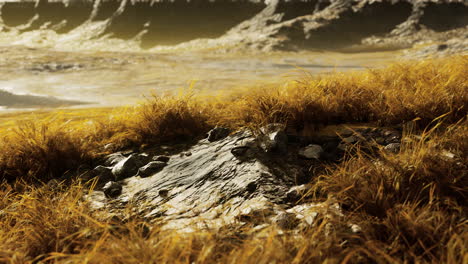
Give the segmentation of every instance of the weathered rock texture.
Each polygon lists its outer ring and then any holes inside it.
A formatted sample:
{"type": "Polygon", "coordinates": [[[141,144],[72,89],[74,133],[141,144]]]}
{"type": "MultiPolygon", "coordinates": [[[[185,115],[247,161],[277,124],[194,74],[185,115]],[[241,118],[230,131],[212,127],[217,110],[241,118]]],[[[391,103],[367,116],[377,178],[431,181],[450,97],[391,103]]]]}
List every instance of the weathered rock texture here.
{"type": "Polygon", "coordinates": [[[117,215],[123,215],[130,207],[134,215],[153,221],[163,220],[168,228],[184,229],[205,226],[217,228],[228,224],[277,224],[285,229],[310,225],[317,214],[331,211],[339,215],[339,206],[334,203],[315,204],[303,198],[307,196],[309,187],[305,184],[315,176],[312,172],[319,172],[324,163],[339,162],[345,151],[352,151],[355,144],[370,144],[370,146],[388,146],[389,151],[396,151],[391,144],[400,142],[402,136],[398,130],[365,128],[347,129],[333,129],[324,134],[318,132],[314,137],[297,139],[293,134],[287,135],[280,125],[272,124],[259,131],[256,135],[248,131],[241,131],[214,141],[206,139],[200,141],[188,150],[191,155],[186,155],[187,151],[176,154],[169,157],[156,156],[144,164],[136,164],[136,157],[145,155],[132,154],[127,157],[118,154],[110,155],[104,164],[109,166],[107,171],[100,166],[84,175],[96,175],[103,171],[107,175],[111,169],[115,176],[123,177],[116,182],[111,179],[104,187],[100,187],[88,197],[96,208],[107,207],[117,215]],[[320,155],[306,156],[301,152],[312,146],[320,150],[320,155]],[[116,171],[126,171],[135,173],[126,173],[124,177],[116,171]],[[345,136],[354,136],[355,140],[346,140],[345,136]],[[277,146],[273,148],[265,148],[266,141],[268,146],[277,146]],[[375,142],[375,138],[381,138],[380,143],[375,142]],[[342,151],[341,145],[346,146],[342,151]]]}
{"type": "MultiPolygon", "coordinates": [[[[296,185],[301,176],[300,167],[292,163],[288,163],[286,157],[272,153],[266,153],[259,147],[259,143],[249,132],[241,132],[214,142],[203,140],[189,150],[191,155],[176,155],[169,160],[167,165],[160,166],[164,161],[153,161],[142,167],[138,173],[122,181],[123,187],[122,195],[110,202],[124,204],[131,203],[139,208],[139,214],[146,218],[155,219],[163,217],[175,226],[190,226],[191,221],[210,220],[231,222],[246,210],[271,208],[271,214],[275,213],[271,205],[282,203],[290,187],[296,185]],[[152,172],[141,175],[143,171],[155,165],[157,169],[152,172]],[[246,149],[241,153],[237,153],[233,150],[241,148],[246,149]]],[[[128,157],[117,164],[115,168],[121,169],[128,157]]],[[[137,166],[130,166],[135,171],[139,171],[137,166]]]]}
{"type": "Polygon", "coordinates": [[[402,48],[429,41],[446,42],[449,47],[445,52],[466,51],[466,45],[455,45],[467,38],[468,12],[468,1],[460,0],[423,0],[419,1],[405,0],[339,0],[245,1],[226,0],[208,1],[132,1],[128,0],[116,1],[95,0],[91,1],[18,1],[3,3],[0,7],[0,25],[3,24],[3,30],[17,30],[24,31],[42,29],[52,29],[59,33],[64,34],[84,25],[92,32],[86,37],[93,38],[109,37],[138,40],[142,47],[148,48],[157,45],[172,45],[182,43],[186,46],[201,45],[206,47],[221,46],[244,49],[265,50],[285,49],[290,50],[318,48],[331,49],[384,48],[402,48]],[[100,22],[98,27],[89,28],[89,23],[100,22]],[[204,38],[214,39],[211,41],[198,41],[204,38]]]}

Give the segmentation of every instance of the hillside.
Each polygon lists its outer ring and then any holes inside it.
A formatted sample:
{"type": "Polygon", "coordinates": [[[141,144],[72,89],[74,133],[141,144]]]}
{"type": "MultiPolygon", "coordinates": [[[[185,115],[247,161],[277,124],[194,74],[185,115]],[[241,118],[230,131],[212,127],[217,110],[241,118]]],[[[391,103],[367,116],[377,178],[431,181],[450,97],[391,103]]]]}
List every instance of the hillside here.
{"type": "Polygon", "coordinates": [[[35,114],[3,115],[2,120],[16,119],[17,124],[4,122],[0,155],[0,172],[3,182],[0,189],[0,263],[340,263],[465,263],[468,257],[467,186],[468,143],[467,118],[468,59],[465,55],[445,58],[395,63],[385,68],[312,76],[306,74],[294,81],[221,92],[215,95],[197,94],[190,90],[173,96],[155,96],[138,106],[112,109],[66,110],[35,114]]]}

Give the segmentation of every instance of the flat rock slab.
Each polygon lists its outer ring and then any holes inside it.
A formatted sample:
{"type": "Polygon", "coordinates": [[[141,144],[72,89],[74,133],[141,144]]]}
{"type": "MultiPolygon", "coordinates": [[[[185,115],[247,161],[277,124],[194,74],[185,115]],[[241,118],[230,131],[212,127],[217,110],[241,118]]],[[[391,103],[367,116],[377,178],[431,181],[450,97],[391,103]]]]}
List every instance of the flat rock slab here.
{"type": "MultiPolygon", "coordinates": [[[[340,154],[340,146],[359,144],[379,149],[378,138],[383,143],[401,140],[401,133],[397,129],[368,127],[349,128],[344,132],[336,128],[330,128],[334,133],[318,134],[312,139],[321,145],[302,142],[308,138],[289,143],[283,128],[276,126],[268,126],[275,130],[254,135],[251,131],[241,131],[215,140],[203,139],[190,148],[171,156],[156,156],[152,158],[147,154],[115,155],[109,157],[114,164],[112,172],[132,170],[123,178],[117,179],[123,190],[105,196],[102,190],[93,192],[88,198],[96,209],[106,207],[112,212],[125,218],[136,216],[145,218],[149,221],[163,221],[167,228],[182,230],[194,230],[205,227],[218,228],[224,225],[249,223],[258,226],[265,224],[275,224],[286,230],[301,228],[311,224],[318,213],[339,215],[340,209],[336,202],[314,203],[300,201],[307,196],[310,185],[299,186],[312,167],[319,169],[323,166],[321,156],[340,154]],[[301,205],[310,208],[300,213],[296,212],[301,205]],[[276,147],[267,148],[265,142],[270,143],[276,147]],[[349,136],[344,138],[341,134],[349,136]]],[[[336,159],[325,159],[329,162],[336,159]]],[[[397,145],[401,143],[390,143],[397,145]]]]}
{"type": "MultiPolygon", "coordinates": [[[[258,146],[257,139],[249,132],[243,131],[214,142],[210,142],[206,139],[202,140],[188,151],[193,155],[176,155],[172,156],[166,166],[156,173],[145,178],[134,176],[121,181],[123,187],[122,194],[113,200],[107,202],[110,206],[131,204],[140,215],[148,219],[159,219],[174,220],[169,223],[179,227],[190,226],[195,222],[206,221],[211,218],[216,222],[232,222],[241,214],[254,208],[269,208],[276,204],[281,204],[289,189],[295,185],[300,169],[285,162],[284,155],[272,153],[266,153],[258,146]],[[233,150],[242,147],[245,151],[239,155],[233,154],[233,150]]],[[[102,206],[106,204],[105,198],[99,196],[100,191],[96,191],[90,198],[102,206]]]]}

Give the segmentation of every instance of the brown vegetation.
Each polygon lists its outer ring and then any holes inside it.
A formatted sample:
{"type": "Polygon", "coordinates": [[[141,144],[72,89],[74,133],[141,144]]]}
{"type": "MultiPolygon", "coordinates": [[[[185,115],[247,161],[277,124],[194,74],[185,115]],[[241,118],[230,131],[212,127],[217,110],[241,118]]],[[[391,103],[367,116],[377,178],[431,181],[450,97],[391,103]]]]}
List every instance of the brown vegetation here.
{"type": "Polygon", "coordinates": [[[468,261],[468,222],[466,218],[468,189],[468,145],[467,116],[468,57],[454,57],[448,59],[396,64],[384,69],[307,78],[280,86],[272,86],[209,97],[189,95],[170,97],[157,97],[142,106],[126,109],[118,109],[107,115],[94,115],[91,119],[83,118],[83,114],[28,122],[14,128],[3,128],[3,143],[0,148],[0,174],[11,184],[3,184],[0,190],[0,263],[21,263],[34,261],[80,263],[336,263],[342,262],[413,263],[423,262],[442,263],[464,263],[468,261]],[[46,181],[98,158],[107,151],[144,145],[152,145],[202,137],[212,126],[221,125],[234,128],[253,127],[272,122],[283,122],[300,131],[306,126],[350,122],[374,122],[384,125],[398,125],[412,120],[418,126],[405,130],[402,149],[396,154],[376,150],[372,153],[358,150],[338,165],[332,166],[322,175],[314,175],[312,182],[313,199],[339,203],[345,211],[345,216],[334,219],[323,217],[311,228],[297,235],[285,234],[273,226],[261,236],[254,236],[251,227],[241,229],[207,230],[186,234],[161,230],[158,224],[150,225],[138,217],[126,222],[104,219],[81,199],[84,189],[77,182],[57,192],[45,187],[33,187],[22,182],[46,181]],[[349,233],[345,227],[353,223],[362,227],[359,233],[349,233]],[[103,146],[110,143],[112,147],[106,151],[103,146]]]}

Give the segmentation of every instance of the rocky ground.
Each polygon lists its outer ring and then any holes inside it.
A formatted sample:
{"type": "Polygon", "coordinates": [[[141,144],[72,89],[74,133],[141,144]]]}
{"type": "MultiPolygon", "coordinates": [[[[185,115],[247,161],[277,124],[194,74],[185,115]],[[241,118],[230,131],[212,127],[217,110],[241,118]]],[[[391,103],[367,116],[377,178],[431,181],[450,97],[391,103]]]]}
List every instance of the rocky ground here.
{"type": "MultiPolygon", "coordinates": [[[[341,75],[335,79],[319,79],[309,84],[299,80],[296,88],[309,85],[308,95],[290,90],[262,91],[231,103],[243,128],[236,131],[221,127],[213,128],[203,140],[168,145],[146,137],[175,139],[171,126],[183,135],[194,138],[205,132],[204,126],[230,121],[229,106],[205,119],[208,108],[218,108],[217,103],[202,107],[155,97],[156,103],[137,115],[125,117],[129,125],[117,122],[88,124],[80,129],[52,130],[45,125],[39,128],[33,124],[13,130],[2,147],[2,177],[20,181],[21,177],[48,182],[26,195],[5,183],[0,214],[0,261],[21,259],[37,261],[76,257],[75,263],[87,262],[100,250],[101,260],[117,263],[113,257],[119,254],[125,255],[121,263],[130,263],[129,249],[135,248],[135,263],[141,263],[143,255],[166,256],[166,252],[154,253],[168,236],[197,235],[200,231],[218,233],[230,229],[236,235],[224,237],[226,244],[212,240],[218,247],[209,248],[185,246],[185,237],[172,243],[183,248],[166,263],[172,263],[188,250],[198,259],[211,254],[211,263],[219,263],[220,256],[239,247],[238,240],[251,240],[240,254],[245,255],[258,241],[245,237],[248,232],[267,241],[253,255],[278,248],[290,255],[277,263],[290,263],[304,256],[311,262],[335,263],[352,259],[357,263],[455,262],[466,257],[466,134],[465,114],[466,59],[453,57],[452,62],[415,70],[401,65],[394,66],[387,75],[373,69],[366,75],[341,75]],[[308,243],[331,239],[334,243],[320,245],[326,250],[306,251],[311,245],[271,243],[272,239],[283,242],[296,237],[308,243]],[[422,119],[429,130],[405,138],[413,123],[391,127],[380,126],[422,119]],[[293,128],[274,123],[274,114],[295,113],[293,128]],[[320,123],[321,113],[343,125],[310,125],[320,123]],[[259,113],[264,127],[253,129],[252,116],[259,113]],[[103,158],[101,153],[129,146],[138,148],[113,153],[103,158]],[[270,229],[279,231],[273,237],[261,232],[270,229]],[[133,137],[134,145],[118,144],[133,137]],[[376,123],[352,125],[350,120],[376,123]],[[70,188],[77,188],[77,198],[71,196],[70,188]],[[147,131],[143,141],[137,141],[142,132],[147,131]],[[192,124],[195,132],[183,130],[192,124]],[[123,240],[119,248],[113,239],[123,240]],[[138,239],[132,238],[135,225],[138,239]]],[[[58,74],[76,74],[75,78],[97,83],[87,71],[98,71],[103,64],[112,70],[112,92],[148,85],[162,85],[147,80],[178,79],[188,73],[170,64],[187,64],[191,57],[173,60],[178,51],[203,50],[219,54],[238,52],[267,53],[279,50],[299,54],[305,50],[330,50],[346,52],[406,49],[406,57],[442,56],[467,53],[467,1],[286,1],[248,2],[259,11],[239,23],[227,23],[225,29],[201,37],[187,25],[190,34],[167,46],[159,46],[154,37],[158,26],[148,10],[148,1],[109,1],[91,1],[78,24],[53,17],[62,12],[49,8],[50,1],[35,1],[26,15],[12,12],[12,3],[0,3],[0,43],[27,45],[31,55],[25,60],[24,50],[18,50],[18,56],[0,57],[0,67],[6,69],[5,83],[21,71],[29,80],[33,75],[57,78],[58,74]],[[125,87],[123,80],[148,72],[149,66],[160,75],[139,79],[125,87]],[[115,60],[116,54],[85,54],[86,50],[127,52],[125,60],[115,60]],[[127,51],[172,51],[157,69],[154,62],[165,58],[156,53],[131,53],[127,51]],[[139,16],[139,12],[146,13],[128,28],[125,22],[139,16]],[[121,68],[140,63],[124,75],[121,68]],[[173,75],[160,69],[173,69],[173,75]],[[63,54],[54,53],[62,48],[63,54]]],[[[268,63],[262,58],[252,65],[252,56],[230,60],[232,67],[200,57],[207,65],[191,67],[221,79],[240,69],[258,73],[260,68],[284,68],[292,59],[268,63]]],[[[315,68],[331,67],[301,60],[291,61],[315,68]]],[[[73,11],[76,6],[67,2],[60,10],[73,11]]],[[[9,104],[13,93],[0,92],[9,104]]],[[[176,0],[179,10],[187,5],[176,0]]],[[[0,53],[7,54],[8,46],[0,49],[0,53]]],[[[180,261],[192,263],[193,256],[180,261]]],[[[85,93],[82,85],[74,92],[85,93]]],[[[209,239],[203,238],[199,244],[206,245],[209,239]]],[[[182,28],[170,27],[172,33],[182,28]]]]}
{"type": "Polygon", "coordinates": [[[467,178],[466,71],[467,60],[462,55],[445,59],[414,61],[359,73],[338,73],[302,79],[282,85],[251,88],[221,97],[199,97],[189,94],[156,97],[137,108],[112,112],[105,109],[87,119],[82,112],[72,115],[47,114],[40,119],[33,116],[17,125],[3,128],[0,161],[0,171],[4,181],[0,189],[0,262],[55,261],[61,263],[119,263],[258,263],[403,263],[424,262],[462,263],[466,257],[467,225],[467,178]]]}
{"type": "MultiPolygon", "coordinates": [[[[332,200],[322,203],[312,202],[309,183],[314,174],[318,174],[329,165],[340,163],[346,155],[351,155],[356,148],[378,149],[382,148],[386,151],[398,153],[401,142],[401,128],[383,128],[359,126],[331,126],[315,131],[313,137],[301,136],[285,129],[280,124],[271,124],[255,132],[249,130],[233,131],[218,127],[210,131],[206,138],[191,145],[180,148],[161,147],[143,152],[128,151],[111,154],[94,169],[81,168],[80,176],[81,180],[95,183],[94,191],[85,198],[91,201],[95,209],[106,208],[113,214],[106,217],[130,217],[124,213],[131,207],[132,216],[137,216],[152,222],[161,220],[166,223],[165,228],[187,231],[202,227],[221,228],[230,225],[254,224],[259,230],[272,224],[276,224],[286,230],[301,230],[312,224],[317,214],[325,214],[332,218],[341,216],[340,205],[332,200]]],[[[48,188],[57,188],[61,180],[53,180],[48,184],[48,188]]],[[[349,226],[349,232],[358,232],[359,226],[349,226]]]]}

